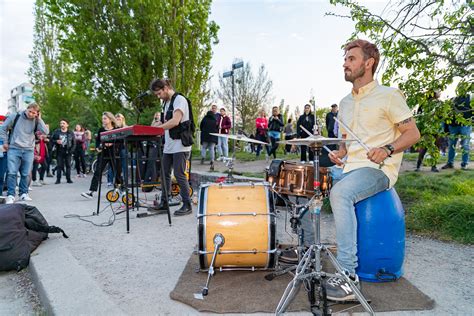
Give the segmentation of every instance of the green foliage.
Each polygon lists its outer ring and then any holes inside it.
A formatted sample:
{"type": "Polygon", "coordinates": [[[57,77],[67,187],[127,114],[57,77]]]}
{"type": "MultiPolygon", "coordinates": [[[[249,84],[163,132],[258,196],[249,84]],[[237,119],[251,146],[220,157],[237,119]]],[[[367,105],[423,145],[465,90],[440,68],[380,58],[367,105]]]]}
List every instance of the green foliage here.
{"type": "Polygon", "coordinates": [[[49,123],[51,130],[59,127],[59,122],[62,118],[69,120],[70,127],[73,128],[76,124],[80,124],[94,131],[100,123],[100,114],[95,113],[90,109],[94,107],[88,98],[75,94],[72,89],[64,87],[62,88],[56,85],[44,88],[44,97],[47,102],[45,102],[42,108],[43,118],[46,123],[49,123]]]}
{"type": "MultiPolygon", "coordinates": [[[[465,95],[474,91],[472,68],[474,61],[474,43],[473,28],[474,16],[469,1],[452,2],[423,0],[414,0],[390,2],[382,15],[375,14],[355,1],[347,0],[331,0],[331,4],[344,6],[350,10],[350,16],[345,16],[355,21],[355,29],[349,41],[364,35],[376,44],[381,54],[382,82],[387,85],[396,84],[406,95],[408,104],[412,109],[422,108],[423,112],[415,117],[423,137],[417,147],[426,147],[435,161],[438,157],[434,140],[441,135],[440,128],[443,122],[450,123],[453,118],[452,99],[443,102],[434,100],[434,91],[443,91],[457,80],[456,91],[457,95],[465,95]]],[[[457,114],[458,121],[468,123],[457,114]]]]}
{"type": "Polygon", "coordinates": [[[35,45],[30,73],[39,94],[45,95],[45,88],[58,82],[49,78],[59,78],[58,74],[62,73],[66,77],[60,87],[66,85],[72,88],[75,94],[89,99],[90,111],[96,114],[106,111],[129,113],[127,119],[130,124],[141,120],[142,112],[155,112],[147,108],[159,108],[159,101],[153,97],[145,98],[142,103],[135,100],[135,96],[147,89],[151,80],[157,77],[167,77],[171,79],[176,89],[189,97],[193,104],[201,104],[207,93],[204,87],[209,77],[210,61],[212,54],[211,45],[217,42],[218,25],[209,20],[211,0],[124,1],[54,0],[37,0],[35,8],[36,21],[35,32],[35,45]]]}
{"type": "Polygon", "coordinates": [[[433,174],[405,173],[400,176],[395,188],[403,202],[406,212],[406,224],[408,229],[414,232],[439,238],[445,240],[453,240],[470,244],[474,243],[474,172],[457,170],[453,172],[448,172],[444,171],[439,174],[433,174]]]}

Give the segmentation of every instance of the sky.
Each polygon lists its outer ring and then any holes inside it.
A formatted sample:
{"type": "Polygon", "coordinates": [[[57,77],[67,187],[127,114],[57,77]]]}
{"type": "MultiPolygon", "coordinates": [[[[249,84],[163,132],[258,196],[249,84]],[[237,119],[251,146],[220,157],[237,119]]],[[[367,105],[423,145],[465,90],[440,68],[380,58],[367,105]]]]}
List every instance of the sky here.
{"type": "MultiPolygon", "coordinates": [[[[211,81],[214,87],[218,87],[218,76],[230,68],[234,59],[241,59],[246,63],[250,63],[255,71],[263,63],[273,83],[272,95],[274,102],[267,107],[279,104],[282,98],[293,110],[296,106],[303,108],[313,94],[318,107],[328,107],[334,103],[338,103],[351,89],[350,83],[345,82],[342,69],[343,53],[341,47],[353,31],[353,22],[348,19],[326,16],[326,12],[348,13],[339,7],[330,6],[329,1],[307,0],[215,0],[212,5],[210,19],[215,21],[220,27],[218,35],[219,43],[213,47],[211,81]]],[[[0,0],[0,114],[6,114],[7,102],[12,88],[28,80],[26,73],[29,66],[29,57],[33,44],[33,32],[34,18],[33,14],[34,0],[0,0]]],[[[385,1],[363,1],[372,11],[381,12],[385,5],[385,1]]]]}

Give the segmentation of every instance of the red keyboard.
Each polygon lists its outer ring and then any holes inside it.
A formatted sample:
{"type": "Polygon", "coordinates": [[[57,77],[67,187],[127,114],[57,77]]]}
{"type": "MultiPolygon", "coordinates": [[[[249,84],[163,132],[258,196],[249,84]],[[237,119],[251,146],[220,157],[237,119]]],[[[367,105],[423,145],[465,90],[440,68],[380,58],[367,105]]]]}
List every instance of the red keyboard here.
{"type": "Polygon", "coordinates": [[[141,136],[145,137],[150,136],[160,136],[164,135],[164,129],[160,127],[156,127],[141,125],[134,125],[121,128],[103,132],[101,134],[101,141],[109,141],[120,140],[124,139],[128,137],[134,137],[141,136]]]}

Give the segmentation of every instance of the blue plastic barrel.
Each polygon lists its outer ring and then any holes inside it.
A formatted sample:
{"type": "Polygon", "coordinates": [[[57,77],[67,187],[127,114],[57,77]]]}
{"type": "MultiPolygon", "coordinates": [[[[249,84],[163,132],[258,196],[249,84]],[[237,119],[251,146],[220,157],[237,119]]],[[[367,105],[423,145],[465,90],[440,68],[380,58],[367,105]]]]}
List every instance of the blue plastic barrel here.
{"type": "Polygon", "coordinates": [[[395,280],[401,277],[403,273],[403,265],[405,250],[405,231],[404,210],[396,191],[392,188],[361,201],[355,205],[358,224],[357,236],[358,260],[358,265],[356,272],[361,280],[372,282],[383,282],[395,280]]]}

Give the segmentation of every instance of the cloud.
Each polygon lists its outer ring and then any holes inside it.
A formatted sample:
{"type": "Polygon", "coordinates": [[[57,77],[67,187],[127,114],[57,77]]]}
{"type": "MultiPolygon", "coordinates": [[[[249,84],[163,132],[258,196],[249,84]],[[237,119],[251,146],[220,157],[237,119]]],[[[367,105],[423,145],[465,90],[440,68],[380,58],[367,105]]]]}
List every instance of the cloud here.
{"type": "Polygon", "coordinates": [[[304,38],[301,34],[297,33],[292,33],[291,32],[290,37],[295,39],[299,41],[303,41],[304,39],[304,38]]]}

